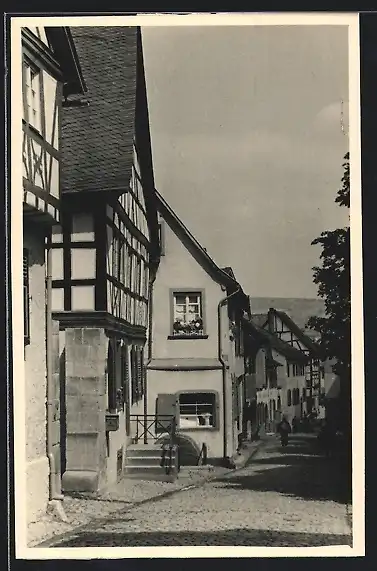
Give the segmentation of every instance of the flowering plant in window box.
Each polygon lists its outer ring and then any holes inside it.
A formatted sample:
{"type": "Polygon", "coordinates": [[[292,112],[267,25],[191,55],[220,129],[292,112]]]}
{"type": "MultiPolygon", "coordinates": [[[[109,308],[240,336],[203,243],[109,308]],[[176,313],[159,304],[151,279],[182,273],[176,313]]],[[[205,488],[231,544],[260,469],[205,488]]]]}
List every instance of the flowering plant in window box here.
{"type": "Polygon", "coordinates": [[[175,320],[173,324],[173,333],[176,335],[203,335],[203,322],[201,318],[196,319],[191,321],[187,323],[183,322],[178,319],[175,320]]]}

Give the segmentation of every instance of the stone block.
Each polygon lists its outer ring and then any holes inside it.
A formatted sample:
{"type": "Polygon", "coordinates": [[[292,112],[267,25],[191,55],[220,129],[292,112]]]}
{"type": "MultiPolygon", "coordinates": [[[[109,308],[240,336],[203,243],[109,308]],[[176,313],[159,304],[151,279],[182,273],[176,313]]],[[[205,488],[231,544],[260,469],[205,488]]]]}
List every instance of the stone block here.
{"type": "Polygon", "coordinates": [[[84,411],[80,416],[80,426],[81,430],[88,430],[92,431],[94,430],[99,431],[101,428],[101,420],[99,415],[97,411],[84,411]]]}
{"type": "Polygon", "coordinates": [[[96,346],[100,346],[103,341],[103,331],[102,329],[94,328],[87,328],[83,330],[83,342],[85,345],[96,346]]]}
{"type": "Polygon", "coordinates": [[[79,360],[73,361],[73,365],[72,370],[74,376],[83,377],[83,378],[88,377],[97,377],[99,370],[98,364],[92,360],[90,360],[87,358],[83,360],[79,360]]]}
{"type": "Polygon", "coordinates": [[[96,470],[98,465],[98,440],[96,432],[92,434],[86,433],[67,434],[67,445],[66,454],[67,470],[96,470]]]}
{"type": "Polygon", "coordinates": [[[66,418],[66,422],[67,430],[72,433],[74,433],[80,431],[81,427],[81,416],[80,412],[76,411],[71,411],[67,410],[66,418]]]}
{"type": "Polygon", "coordinates": [[[80,384],[80,377],[69,376],[66,380],[66,397],[73,396],[77,396],[81,393],[80,384]]]}
{"type": "Polygon", "coordinates": [[[77,343],[81,344],[82,342],[82,332],[81,328],[67,328],[65,331],[66,347],[71,347],[77,343]]]}
{"type": "Polygon", "coordinates": [[[62,483],[63,491],[67,492],[71,491],[82,492],[94,492],[98,490],[99,478],[99,474],[95,471],[73,470],[67,470],[63,475],[62,479],[62,483]]]}

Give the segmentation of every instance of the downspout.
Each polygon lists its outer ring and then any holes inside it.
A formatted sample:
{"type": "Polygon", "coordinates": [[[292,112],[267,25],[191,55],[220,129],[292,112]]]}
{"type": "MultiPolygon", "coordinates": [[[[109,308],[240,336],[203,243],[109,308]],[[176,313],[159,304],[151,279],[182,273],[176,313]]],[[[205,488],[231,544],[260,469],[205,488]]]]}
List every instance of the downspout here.
{"type": "Polygon", "coordinates": [[[221,300],[218,304],[218,359],[222,366],[222,380],[223,402],[223,457],[225,461],[229,458],[228,454],[227,431],[227,409],[226,386],[226,364],[222,357],[222,348],[221,325],[221,309],[224,305],[228,303],[229,299],[241,291],[241,285],[239,288],[229,295],[221,300]]]}
{"type": "Polygon", "coordinates": [[[143,405],[144,421],[144,443],[147,444],[147,433],[146,426],[147,428],[148,402],[148,390],[147,373],[148,367],[152,360],[152,343],[153,345],[152,336],[153,312],[153,288],[156,277],[156,275],[153,275],[150,280],[149,288],[148,317],[148,331],[149,331],[147,348],[148,354],[148,359],[145,364],[144,371],[144,401],[143,405]]]}
{"type": "Polygon", "coordinates": [[[54,398],[55,394],[53,382],[52,367],[53,363],[52,352],[52,305],[51,301],[52,295],[52,286],[51,265],[52,259],[51,255],[52,251],[51,246],[51,234],[47,241],[46,264],[46,367],[47,399],[47,454],[49,462],[49,500],[52,501],[62,500],[63,498],[61,487],[61,475],[53,450],[54,398]]]}

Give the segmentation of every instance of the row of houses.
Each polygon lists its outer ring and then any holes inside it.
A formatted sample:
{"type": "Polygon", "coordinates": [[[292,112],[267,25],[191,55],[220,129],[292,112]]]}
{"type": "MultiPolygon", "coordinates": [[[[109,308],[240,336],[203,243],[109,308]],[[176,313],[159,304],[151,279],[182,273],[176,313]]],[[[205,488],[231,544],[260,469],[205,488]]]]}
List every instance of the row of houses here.
{"type": "Polygon", "coordinates": [[[196,463],[205,455],[208,462],[229,462],[251,430],[263,423],[270,430],[281,414],[298,418],[313,411],[324,414],[325,373],[317,343],[302,331],[285,312],[273,309],[257,315],[231,267],[219,267],[158,191],[154,181],[141,30],[136,27],[38,28],[22,29],[23,153],[24,326],[26,417],[26,473],[29,522],[37,519],[51,501],[60,501],[67,492],[98,492],[125,476],[132,457],[143,458],[139,451],[156,450],[156,445],[172,435],[182,463],[196,463]]]}

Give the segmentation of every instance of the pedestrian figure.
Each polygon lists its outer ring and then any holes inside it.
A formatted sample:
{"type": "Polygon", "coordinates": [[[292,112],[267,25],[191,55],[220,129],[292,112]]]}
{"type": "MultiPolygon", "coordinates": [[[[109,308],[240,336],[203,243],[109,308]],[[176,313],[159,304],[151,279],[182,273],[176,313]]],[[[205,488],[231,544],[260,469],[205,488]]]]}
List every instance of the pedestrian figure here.
{"type": "Polygon", "coordinates": [[[277,430],[280,435],[281,444],[283,447],[287,446],[288,442],[288,436],[291,431],[291,427],[288,421],[285,416],[283,416],[281,421],[278,425],[277,430]]]}
{"type": "Polygon", "coordinates": [[[333,428],[327,419],[325,420],[318,435],[318,441],[325,454],[326,457],[330,457],[333,453],[335,440],[335,433],[333,428]]]}
{"type": "Polygon", "coordinates": [[[296,416],[294,416],[292,420],[292,432],[295,433],[297,432],[298,428],[298,420],[296,416]]]}

